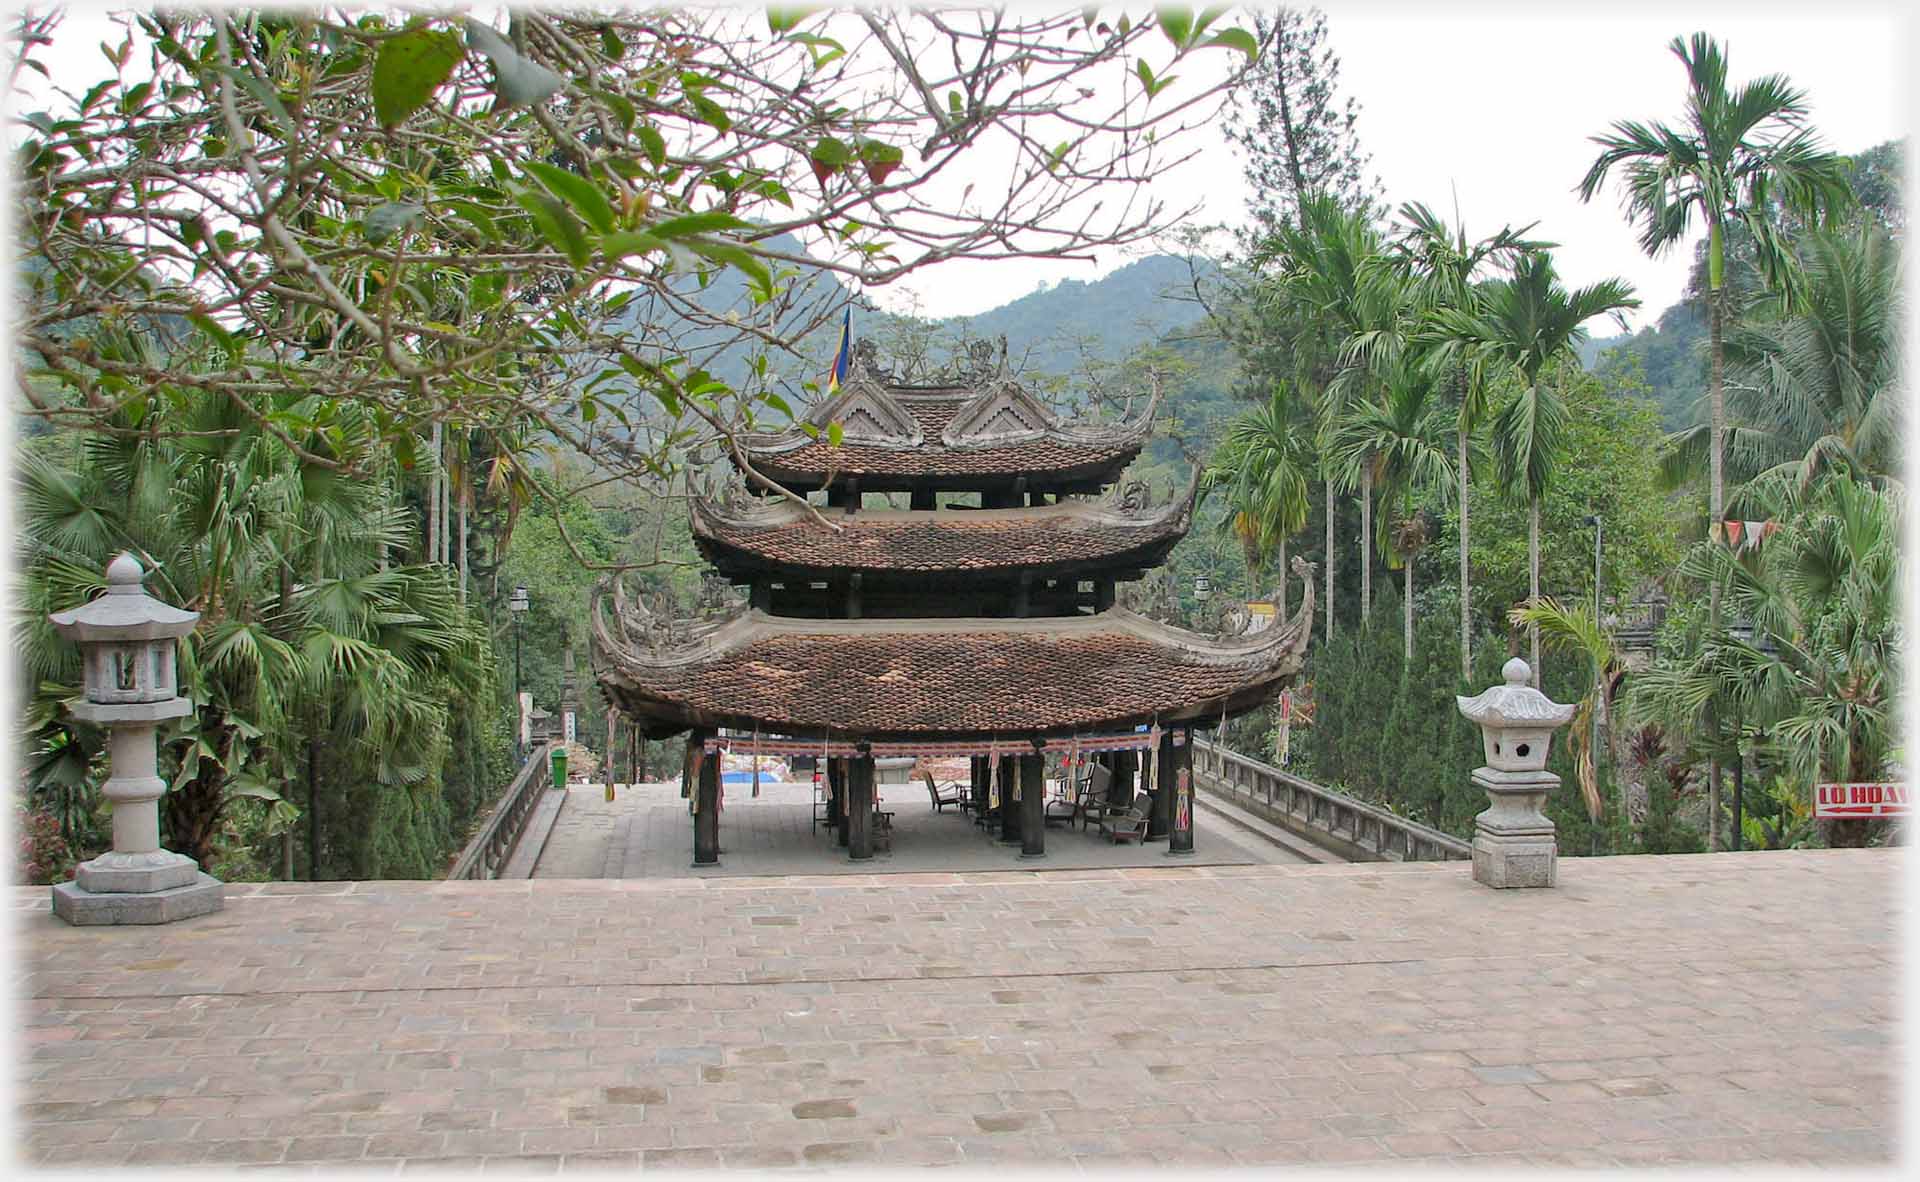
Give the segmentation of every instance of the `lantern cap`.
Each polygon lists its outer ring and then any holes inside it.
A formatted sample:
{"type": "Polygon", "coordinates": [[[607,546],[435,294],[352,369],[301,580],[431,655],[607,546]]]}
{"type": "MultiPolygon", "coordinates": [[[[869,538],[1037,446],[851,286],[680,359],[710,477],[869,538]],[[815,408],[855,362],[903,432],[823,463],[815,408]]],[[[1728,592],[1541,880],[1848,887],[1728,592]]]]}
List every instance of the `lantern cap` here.
{"type": "Polygon", "coordinates": [[[1467,719],[1483,727],[1501,728],[1505,727],[1556,728],[1570,721],[1577,707],[1556,703],[1529,685],[1531,671],[1526,661],[1516,656],[1503,666],[1504,685],[1492,687],[1473,697],[1456,696],[1457,707],[1467,719]]]}
{"type": "Polygon", "coordinates": [[[81,643],[113,642],[177,638],[190,633],[199,618],[199,613],[176,608],[147,594],[143,586],[144,569],[130,552],[121,552],[106,566],[107,594],[65,611],[50,613],[49,620],[63,637],[81,643]]]}

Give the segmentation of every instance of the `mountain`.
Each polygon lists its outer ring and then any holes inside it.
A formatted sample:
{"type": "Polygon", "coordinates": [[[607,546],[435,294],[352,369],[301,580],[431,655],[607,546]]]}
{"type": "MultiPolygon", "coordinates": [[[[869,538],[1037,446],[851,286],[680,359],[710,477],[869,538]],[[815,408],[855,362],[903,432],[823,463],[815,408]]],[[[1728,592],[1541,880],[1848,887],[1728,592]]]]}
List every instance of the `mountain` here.
{"type": "MultiPolygon", "coordinates": [[[[978,315],[942,320],[941,325],[972,338],[1007,337],[1010,357],[1021,360],[1023,369],[1061,375],[1076,369],[1084,351],[1096,361],[1115,361],[1139,347],[1203,319],[1204,311],[1191,295],[1192,272],[1186,258],[1158,255],[1140,259],[1094,281],[1065,280],[978,315]]],[[[1195,261],[1203,278],[1212,275],[1211,264],[1195,261]]]]}

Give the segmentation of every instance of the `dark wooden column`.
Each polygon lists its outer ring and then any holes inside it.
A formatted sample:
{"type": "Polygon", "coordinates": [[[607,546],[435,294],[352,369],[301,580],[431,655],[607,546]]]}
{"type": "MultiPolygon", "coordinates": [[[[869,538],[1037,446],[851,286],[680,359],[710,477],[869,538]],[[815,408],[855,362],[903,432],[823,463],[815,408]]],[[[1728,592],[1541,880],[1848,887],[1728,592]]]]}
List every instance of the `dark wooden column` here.
{"type": "Polygon", "coordinates": [[[873,758],[863,745],[860,754],[849,761],[848,796],[849,817],[847,847],[850,861],[863,861],[872,858],[872,827],[873,823],[875,771],[873,758]]]}
{"type": "Polygon", "coordinates": [[[1094,607],[1096,612],[1105,611],[1115,605],[1115,581],[1110,578],[1096,580],[1094,607]]]}
{"type": "Polygon", "coordinates": [[[1193,834],[1194,788],[1192,772],[1192,729],[1187,727],[1184,732],[1184,743],[1175,749],[1176,790],[1172,800],[1168,856],[1190,856],[1194,854],[1193,834]]]}
{"type": "Polygon", "coordinates": [[[1037,746],[1033,752],[1020,757],[1019,766],[1022,789],[1021,814],[1022,858],[1039,858],[1045,855],[1045,835],[1044,812],[1045,803],[1044,760],[1037,746]]]}
{"type": "Polygon", "coordinates": [[[1118,751],[1110,754],[1113,777],[1111,782],[1108,797],[1109,804],[1124,808],[1130,806],[1133,800],[1137,757],[1134,751],[1118,751]]]}
{"type": "Polygon", "coordinates": [[[975,815],[985,815],[988,805],[988,761],[985,756],[970,757],[970,789],[974,804],[975,815]]]}
{"type": "Polygon", "coordinates": [[[932,510],[936,508],[934,488],[918,483],[910,492],[910,509],[920,511],[932,510]]]}
{"type": "Polygon", "coordinates": [[[848,760],[843,757],[833,757],[828,762],[828,774],[830,789],[830,822],[834,831],[835,845],[844,849],[848,843],[848,760]]]}
{"type": "Polygon", "coordinates": [[[1000,796],[1001,842],[1009,844],[1021,841],[1021,811],[1014,799],[1018,766],[1018,759],[1013,756],[1003,756],[1000,760],[999,774],[1000,796]]]}
{"type": "Polygon", "coordinates": [[[1146,836],[1148,840],[1157,840],[1166,837],[1171,827],[1172,803],[1177,758],[1174,746],[1174,730],[1168,729],[1162,732],[1158,751],[1154,760],[1157,777],[1153,808],[1146,836]]]}
{"type": "Polygon", "coordinates": [[[710,732],[695,731],[689,741],[690,754],[696,753],[699,761],[697,782],[694,791],[694,866],[710,866],[719,864],[719,793],[721,773],[721,759],[718,752],[709,753],[704,750],[704,742],[710,732]]]}

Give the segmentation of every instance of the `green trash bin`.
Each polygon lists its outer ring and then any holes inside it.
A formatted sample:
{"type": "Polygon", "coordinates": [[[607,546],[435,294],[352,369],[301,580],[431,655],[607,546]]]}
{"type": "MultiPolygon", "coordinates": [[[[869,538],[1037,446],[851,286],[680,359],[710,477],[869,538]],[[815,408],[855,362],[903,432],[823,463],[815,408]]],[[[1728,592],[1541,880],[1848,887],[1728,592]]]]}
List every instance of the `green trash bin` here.
{"type": "Polygon", "coordinates": [[[551,753],[550,758],[552,779],[554,788],[563,790],[566,786],[567,754],[564,747],[556,747],[551,753]]]}

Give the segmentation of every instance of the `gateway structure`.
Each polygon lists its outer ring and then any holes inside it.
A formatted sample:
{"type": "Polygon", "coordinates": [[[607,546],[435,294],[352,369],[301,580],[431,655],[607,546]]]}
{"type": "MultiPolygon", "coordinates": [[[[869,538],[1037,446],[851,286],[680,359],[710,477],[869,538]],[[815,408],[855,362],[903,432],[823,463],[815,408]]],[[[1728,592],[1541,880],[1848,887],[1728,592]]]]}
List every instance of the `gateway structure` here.
{"type": "Polygon", "coordinates": [[[1117,607],[1115,586],[1158,567],[1192,523],[1195,486],[1154,507],[1143,484],[1119,479],[1147,442],[1154,408],[1118,425],[1066,423],[984,355],[962,383],[921,387],[892,382],[865,348],[856,352],[847,384],[793,429],[744,439],[747,463],[809,503],[769,493],[692,501],[690,527],[701,552],[723,578],[747,590],[745,607],[716,620],[676,620],[630,596],[618,579],[602,584],[592,609],[594,670],[606,699],[651,739],[688,731],[696,866],[718,861],[719,749],[826,756],[836,838],[856,861],[871,857],[875,755],[970,755],[973,805],[1029,856],[1044,855],[1043,757],[1051,751],[1092,757],[1109,767],[1114,802],[1132,801],[1136,770],[1158,767],[1148,838],[1169,838],[1169,853],[1191,852],[1190,728],[1261,706],[1299,672],[1313,613],[1311,571],[1295,562],[1306,589],[1295,617],[1250,636],[1207,637],[1117,607]],[[828,424],[840,424],[841,444],[827,444],[828,424]]]}

